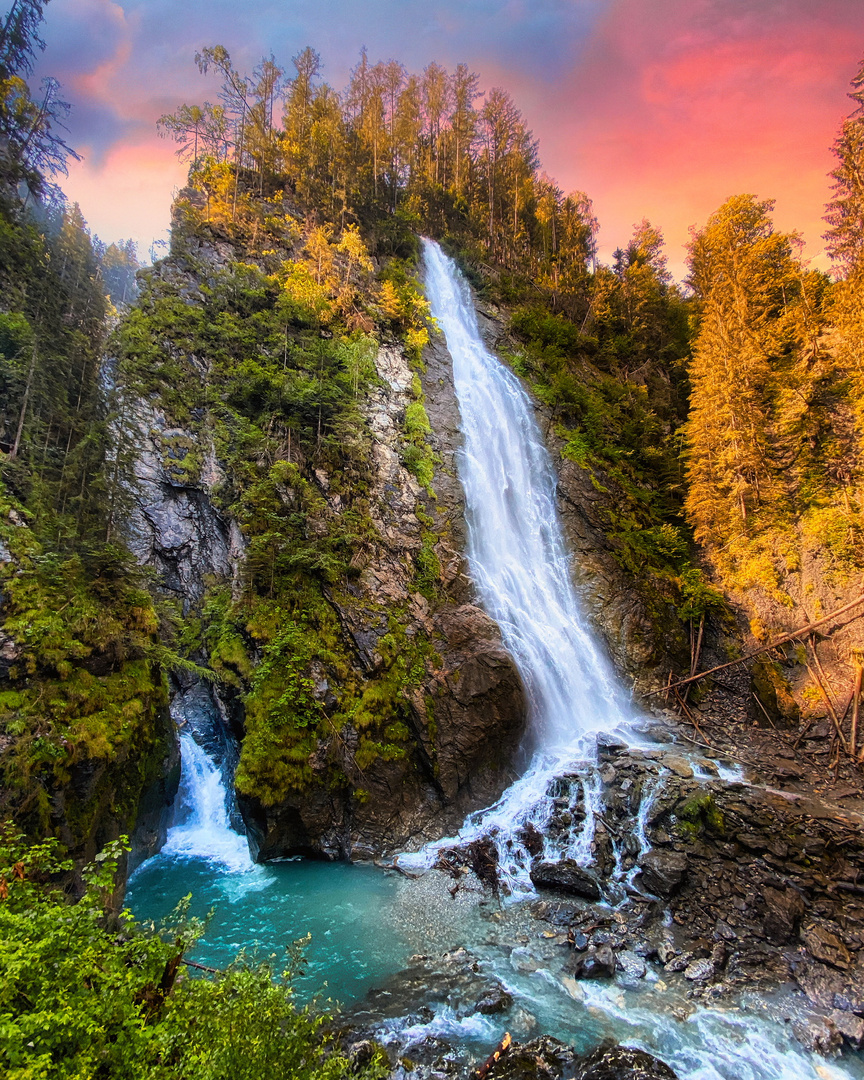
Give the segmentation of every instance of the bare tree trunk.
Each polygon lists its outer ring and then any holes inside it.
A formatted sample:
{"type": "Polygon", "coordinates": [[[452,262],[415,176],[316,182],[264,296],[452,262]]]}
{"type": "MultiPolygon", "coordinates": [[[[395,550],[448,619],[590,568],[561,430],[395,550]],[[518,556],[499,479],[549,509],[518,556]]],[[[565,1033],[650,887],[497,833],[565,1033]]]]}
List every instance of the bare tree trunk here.
{"type": "Polygon", "coordinates": [[[14,442],[10,455],[10,460],[14,460],[17,456],[23,433],[26,414],[28,409],[34,373],[37,360],[37,347],[34,342],[31,355],[31,361],[29,366],[22,404],[14,442]]]}

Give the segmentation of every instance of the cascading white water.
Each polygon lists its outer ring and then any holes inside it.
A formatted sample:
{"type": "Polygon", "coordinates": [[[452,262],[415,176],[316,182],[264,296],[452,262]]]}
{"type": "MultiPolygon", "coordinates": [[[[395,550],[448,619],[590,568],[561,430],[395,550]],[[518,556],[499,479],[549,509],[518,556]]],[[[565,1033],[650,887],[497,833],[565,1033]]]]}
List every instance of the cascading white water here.
{"type": "MultiPolygon", "coordinates": [[[[459,474],[464,489],[468,530],[467,559],[483,607],[500,626],[504,643],[513,656],[525,686],[529,714],[525,749],[532,755],[527,770],[496,805],[470,818],[460,834],[460,841],[488,833],[499,843],[499,867],[515,893],[529,888],[525,853],[514,838],[529,821],[542,830],[552,811],[546,788],[555,776],[595,757],[593,733],[612,730],[631,716],[630,704],[580,608],[572,583],[555,499],[556,477],[533,414],[532,404],[516,376],[483,345],[469,288],[451,259],[433,241],[423,240],[427,298],[452,356],[454,385],[460,411],[463,445],[459,458],[459,474]]],[[[589,859],[596,784],[585,784],[585,843],[573,854],[584,860],[589,859]]]]}
{"type": "Polygon", "coordinates": [[[162,853],[169,856],[205,859],[219,863],[233,870],[247,870],[253,867],[246,839],[231,828],[226,805],[227,795],[222,774],[211,759],[190,734],[183,732],[180,737],[181,755],[181,779],[174,814],[174,824],[169,830],[162,853]]]}

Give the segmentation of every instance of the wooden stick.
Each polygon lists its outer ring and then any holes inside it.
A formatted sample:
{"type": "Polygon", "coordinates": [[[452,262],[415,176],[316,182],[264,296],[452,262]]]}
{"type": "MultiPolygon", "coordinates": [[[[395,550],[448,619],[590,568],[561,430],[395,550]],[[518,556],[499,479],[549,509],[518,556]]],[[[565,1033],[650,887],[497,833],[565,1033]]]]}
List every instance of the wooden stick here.
{"type": "Polygon", "coordinates": [[[756,703],[761,711],[763,713],[772,729],[776,730],[776,725],[759,698],[754,691],[752,694],[753,699],[756,703]]]}
{"type": "MultiPolygon", "coordinates": [[[[735,660],[717,666],[699,674],[690,677],[647,692],[645,697],[651,697],[702,679],[715,673],[746,662],[785,643],[792,641],[837,618],[851,609],[864,603],[864,594],[854,601],[822,618],[795,631],[782,636],[766,645],[735,660]]],[[[855,619],[862,618],[858,614],[855,619]]]]}
{"type": "Polygon", "coordinates": [[[862,683],[862,676],[864,676],[864,667],[859,663],[857,666],[853,694],[853,707],[849,745],[849,750],[850,756],[854,758],[856,754],[859,717],[860,698],[862,683]]]}
{"type": "Polygon", "coordinates": [[[210,973],[219,973],[219,969],[208,966],[183,958],[179,961],[186,966],[210,973]]]}
{"type": "Polygon", "coordinates": [[[817,671],[814,671],[808,663],[806,666],[811,678],[818,687],[825,703],[834,726],[836,735],[844,751],[848,752],[846,741],[841,729],[838,719],[830,699],[817,671]]]}
{"type": "MultiPolygon", "coordinates": [[[[825,673],[818,655],[817,644],[815,639],[815,635],[811,635],[810,640],[810,645],[813,653],[815,664],[826,689],[827,694],[833,705],[833,698],[830,683],[825,673]]],[[[838,725],[842,723],[842,718],[838,717],[838,725]]]]}
{"type": "MultiPolygon", "coordinates": [[[[700,619],[698,634],[694,650],[693,645],[693,625],[691,620],[691,660],[690,677],[696,674],[701,653],[705,621],[704,612],[700,619]]],[[[686,702],[689,695],[690,686],[684,690],[683,702],[686,702]]]]}
{"type": "Polygon", "coordinates": [[[512,1044],[512,1038],[508,1031],[503,1037],[495,1050],[487,1059],[482,1066],[475,1071],[474,1076],[477,1080],[483,1080],[491,1071],[493,1067],[510,1048],[512,1044]]]}

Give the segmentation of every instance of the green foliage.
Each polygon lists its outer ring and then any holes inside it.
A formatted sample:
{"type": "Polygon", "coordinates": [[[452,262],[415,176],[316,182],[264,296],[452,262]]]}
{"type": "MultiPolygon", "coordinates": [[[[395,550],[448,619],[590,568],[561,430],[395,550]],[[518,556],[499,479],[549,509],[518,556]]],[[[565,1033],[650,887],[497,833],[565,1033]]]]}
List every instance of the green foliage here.
{"type": "Polygon", "coordinates": [[[106,783],[113,783],[114,808],[132,822],[143,783],[155,778],[165,736],[161,719],[167,700],[163,668],[182,662],[159,636],[161,620],[142,575],[124,550],[110,543],[67,558],[45,550],[26,525],[27,513],[0,489],[0,540],[8,552],[8,560],[0,564],[0,586],[4,599],[4,629],[14,654],[0,693],[0,727],[7,741],[0,768],[3,807],[37,836],[52,831],[49,809],[52,794],[84,769],[99,769],[103,782],[70,790],[65,796],[66,826],[75,843],[83,843],[98,822],[106,783]]]}
{"type": "Polygon", "coordinates": [[[440,590],[441,576],[441,565],[435,550],[435,546],[439,539],[437,535],[424,529],[422,536],[421,546],[415,557],[416,570],[414,580],[415,587],[427,600],[432,601],[436,598],[440,590]]]}
{"type": "Polygon", "coordinates": [[[831,571],[841,580],[861,568],[861,507],[849,496],[860,471],[861,452],[855,424],[859,409],[854,374],[854,317],[846,321],[848,291],[844,281],[830,289],[824,276],[805,269],[797,255],[797,237],[775,232],[770,215],[772,203],[741,195],[726,202],[692,240],[690,260],[692,277],[702,308],[691,370],[693,388],[692,407],[686,430],[688,450],[688,513],[696,535],[707,547],[725,585],[741,591],[759,587],[781,603],[791,605],[790,576],[800,569],[803,548],[821,548],[831,571]],[[823,333],[830,316],[837,320],[833,340],[823,333]]]}
{"type": "Polygon", "coordinates": [[[5,944],[0,957],[0,1070],[11,1080],[63,1080],[100,1075],[119,1080],[183,1080],[191,1076],[217,1080],[255,1080],[263,1076],[288,1076],[311,1080],[329,1080],[354,1075],[371,1079],[385,1076],[382,1053],[366,1068],[356,1068],[343,1056],[329,1031],[329,1018],[312,1004],[299,1007],[293,997],[293,979],[302,968],[301,942],[288,950],[288,969],[278,972],[270,962],[241,954],[229,968],[209,978],[190,978],[181,965],[182,956],[204,934],[205,924],[187,917],[188,897],[160,928],[141,926],[126,912],[119,916],[109,911],[120,857],[128,847],[124,838],[104,849],[84,871],[85,895],[73,905],[51,882],[71,867],[52,840],[30,847],[8,825],[0,834],[0,936],[5,944]]]}

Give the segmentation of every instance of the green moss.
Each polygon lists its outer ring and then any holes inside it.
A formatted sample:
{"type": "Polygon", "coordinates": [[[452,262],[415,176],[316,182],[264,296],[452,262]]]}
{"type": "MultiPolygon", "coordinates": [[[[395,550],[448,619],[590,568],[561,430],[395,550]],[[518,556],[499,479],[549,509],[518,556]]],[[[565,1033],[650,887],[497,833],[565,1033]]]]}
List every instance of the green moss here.
{"type": "Polygon", "coordinates": [[[439,537],[425,529],[422,534],[421,546],[414,559],[415,563],[414,588],[430,602],[440,596],[441,586],[441,565],[435,550],[439,537]]]}
{"type": "Polygon", "coordinates": [[[725,831],[725,823],[722,813],[717,806],[712,793],[697,794],[676,809],[676,816],[681,827],[686,831],[697,833],[707,830],[722,836],[725,831]]]}
{"type": "Polygon", "coordinates": [[[56,825],[51,816],[52,799],[61,791],[66,835],[76,850],[90,842],[109,814],[119,819],[122,827],[132,827],[141,790],[154,779],[170,735],[164,723],[168,692],[162,666],[175,655],[159,638],[160,614],[144,586],[144,578],[127,553],[112,544],[90,551],[87,559],[77,556],[63,559],[46,552],[26,525],[26,512],[0,490],[0,538],[11,555],[0,571],[0,585],[4,598],[4,632],[12,641],[17,654],[0,700],[0,728],[8,739],[0,764],[1,806],[34,835],[50,835],[56,825]]]}

